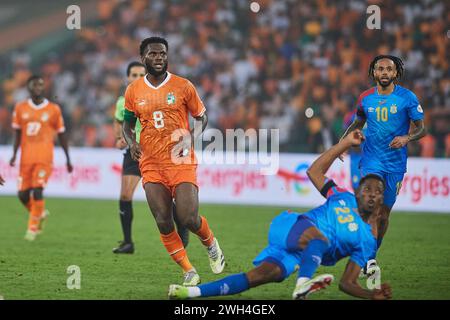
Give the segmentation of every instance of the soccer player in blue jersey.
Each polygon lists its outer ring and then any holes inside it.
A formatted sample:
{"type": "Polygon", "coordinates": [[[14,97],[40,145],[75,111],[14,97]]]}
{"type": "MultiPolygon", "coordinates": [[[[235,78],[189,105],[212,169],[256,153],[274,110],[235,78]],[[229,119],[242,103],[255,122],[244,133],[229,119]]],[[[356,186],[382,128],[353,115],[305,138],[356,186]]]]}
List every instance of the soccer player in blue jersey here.
{"type": "Polygon", "coordinates": [[[378,211],[383,202],[384,182],[378,175],[368,175],[361,179],[356,195],[338,187],[333,181],[326,178],[325,174],[336,158],[353,145],[360,145],[363,139],[361,131],[357,129],[320,156],[311,166],[307,172],[313,184],[327,200],[324,204],[303,214],[289,211],[283,212],[272,220],[268,236],[268,245],[253,261],[255,268],[245,273],[234,274],[219,280],[201,285],[189,287],[176,285],[169,285],[169,299],[182,299],[236,294],[254,287],[271,282],[281,282],[299,268],[297,282],[293,295],[293,299],[304,299],[310,294],[326,287],[333,281],[334,277],[328,273],[312,278],[319,265],[331,266],[344,257],[350,257],[338,287],[344,292],[355,297],[370,299],[390,299],[392,294],[391,287],[387,283],[382,284],[380,289],[369,290],[361,287],[358,282],[359,273],[377,249],[377,236],[380,228],[378,211]]]}
{"type": "Polygon", "coordinates": [[[423,110],[415,94],[411,91],[397,84],[404,74],[403,62],[400,58],[389,55],[378,55],[370,64],[368,73],[369,77],[375,81],[376,85],[360,95],[357,104],[357,117],[344,134],[344,136],[353,130],[362,128],[367,122],[366,140],[362,149],[362,157],[360,163],[361,175],[375,174],[383,178],[386,184],[386,188],[384,192],[384,203],[380,212],[382,228],[378,240],[379,247],[388,227],[389,215],[398,195],[406,169],[407,159],[407,144],[411,141],[418,140],[426,135],[423,110]],[[415,128],[410,132],[410,121],[414,123],[415,128]]]}

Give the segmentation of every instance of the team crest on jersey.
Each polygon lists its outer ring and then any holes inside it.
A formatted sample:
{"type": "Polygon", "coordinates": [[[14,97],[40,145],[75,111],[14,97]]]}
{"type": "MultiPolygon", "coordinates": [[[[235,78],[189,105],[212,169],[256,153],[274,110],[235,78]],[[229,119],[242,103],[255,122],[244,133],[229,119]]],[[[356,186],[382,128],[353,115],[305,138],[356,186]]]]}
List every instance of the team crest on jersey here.
{"type": "Polygon", "coordinates": [[[421,113],[423,113],[423,110],[420,104],[417,106],[417,111],[421,113]]]}
{"type": "Polygon", "coordinates": [[[373,112],[374,110],[374,108],[373,107],[369,107],[368,110],[368,112],[373,112]]]}
{"type": "Polygon", "coordinates": [[[346,204],[344,200],[339,200],[339,204],[342,206],[345,206],[346,204]]]}
{"type": "Polygon", "coordinates": [[[44,112],[41,117],[41,120],[44,122],[48,121],[49,117],[49,114],[46,112],[44,112]]]}
{"type": "Polygon", "coordinates": [[[42,171],[41,169],[38,173],[38,177],[40,178],[44,178],[46,175],[46,171],[42,169],[42,171]]]}
{"type": "Polygon", "coordinates": [[[354,232],[358,230],[358,224],[353,222],[354,223],[349,223],[348,226],[349,231],[354,232]]]}
{"type": "Polygon", "coordinates": [[[169,94],[168,92],[167,99],[167,104],[170,105],[175,103],[175,96],[171,91],[169,94]]]}
{"type": "Polygon", "coordinates": [[[397,113],[397,107],[394,103],[394,105],[391,105],[390,109],[390,113],[393,114],[397,113]]]}

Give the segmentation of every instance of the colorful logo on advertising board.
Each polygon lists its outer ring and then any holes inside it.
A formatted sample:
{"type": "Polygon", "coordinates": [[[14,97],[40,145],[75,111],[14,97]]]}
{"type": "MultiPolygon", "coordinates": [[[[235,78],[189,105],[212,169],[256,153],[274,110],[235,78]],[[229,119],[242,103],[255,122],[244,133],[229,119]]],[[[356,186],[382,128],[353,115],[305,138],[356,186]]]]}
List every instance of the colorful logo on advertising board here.
{"type": "Polygon", "coordinates": [[[310,165],[309,163],[300,163],[294,171],[287,170],[280,168],[277,175],[284,180],[287,192],[290,192],[292,185],[296,192],[300,195],[304,195],[308,194],[311,190],[308,184],[309,179],[307,175],[306,176],[306,171],[310,165]]]}

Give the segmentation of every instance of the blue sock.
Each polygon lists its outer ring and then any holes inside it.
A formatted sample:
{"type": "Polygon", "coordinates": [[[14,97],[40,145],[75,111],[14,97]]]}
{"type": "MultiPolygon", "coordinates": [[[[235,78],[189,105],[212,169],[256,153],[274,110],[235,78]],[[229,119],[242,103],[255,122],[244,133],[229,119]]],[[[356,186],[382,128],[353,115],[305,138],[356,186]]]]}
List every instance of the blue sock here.
{"type": "Polygon", "coordinates": [[[316,270],[320,265],[323,253],[327,250],[329,244],[325,241],[320,239],[314,239],[308,242],[307,247],[303,250],[299,273],[298,274],[299,277],[303,277],[312,278],[312,277],[316,270]]]}
{"type": "Polygon", "coordinates": [[[249,289],[249,285],[248,280],[244,272],[237,274],[231,275],[219,280],[212,282],[204,284],[198,286],[200,289],[202,297],[228,295],[236,294],[249,289]]]}

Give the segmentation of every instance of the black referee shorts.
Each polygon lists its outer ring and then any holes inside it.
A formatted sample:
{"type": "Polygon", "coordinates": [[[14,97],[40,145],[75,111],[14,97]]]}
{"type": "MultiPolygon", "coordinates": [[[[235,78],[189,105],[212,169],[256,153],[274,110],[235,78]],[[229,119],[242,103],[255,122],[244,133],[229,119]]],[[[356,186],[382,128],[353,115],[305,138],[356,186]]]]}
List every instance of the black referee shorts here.
{"type": "Polygon", "coordinates": [[[124,155],[124,156],[122,168],[122,175],[129,175],[141,177],[141,173],[139,167],[139,162],[135,161],[132,159],[130,150],[129,147],[124,155]]]}

